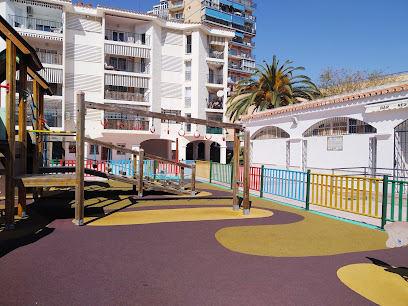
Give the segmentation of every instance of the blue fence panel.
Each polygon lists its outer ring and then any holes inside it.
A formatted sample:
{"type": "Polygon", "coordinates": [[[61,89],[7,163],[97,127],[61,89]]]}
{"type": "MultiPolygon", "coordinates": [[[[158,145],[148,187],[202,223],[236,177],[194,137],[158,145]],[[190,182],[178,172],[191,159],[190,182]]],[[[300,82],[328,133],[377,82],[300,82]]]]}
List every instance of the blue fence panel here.
{"type": "Polygon", "coordinates": [[[277,169],[264,168],[263,188],[263,192],[269,194],[276,195],[300,201],[305,201],[306,196],[306,192],[307,176],[305,172],[277,169]]]}

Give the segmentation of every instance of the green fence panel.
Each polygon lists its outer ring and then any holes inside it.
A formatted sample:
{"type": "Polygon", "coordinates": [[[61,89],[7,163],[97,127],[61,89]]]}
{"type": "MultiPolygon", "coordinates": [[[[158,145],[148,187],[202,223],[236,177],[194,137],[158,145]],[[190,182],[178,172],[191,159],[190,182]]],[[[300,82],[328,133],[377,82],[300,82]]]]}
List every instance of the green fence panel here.
{"type": "Polygon", "coordinates": [[[226,164],[214,163],[213,161],[211,168],[211,174],[210,172],[211,177],[211,181],[215,181],[230,185],[231,185],[232,181],[231,175],[232,169],[232,164],[226,164]]]}

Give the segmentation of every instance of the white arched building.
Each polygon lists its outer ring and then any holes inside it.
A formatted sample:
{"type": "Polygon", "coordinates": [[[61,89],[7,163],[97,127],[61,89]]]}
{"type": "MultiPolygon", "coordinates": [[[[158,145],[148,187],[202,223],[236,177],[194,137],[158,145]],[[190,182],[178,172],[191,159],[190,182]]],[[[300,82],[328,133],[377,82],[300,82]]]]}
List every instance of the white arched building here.
{"type": "Polygon", "coordinates": [[[404,170],[407,169],[408,151],[408,82],[400,82],[385,85],[339,96],[325,98],[257,113],[244,117],[242,121],[251,132],[252,164],[285,169],[302,170],[311,169],[315,171],[334,173],[350,172],[365,173],[369,175],[388,174],[400,177],[408,177],[404,170]],[[347,170],[341,170],[337,168],[347,168],[347,170]]]}

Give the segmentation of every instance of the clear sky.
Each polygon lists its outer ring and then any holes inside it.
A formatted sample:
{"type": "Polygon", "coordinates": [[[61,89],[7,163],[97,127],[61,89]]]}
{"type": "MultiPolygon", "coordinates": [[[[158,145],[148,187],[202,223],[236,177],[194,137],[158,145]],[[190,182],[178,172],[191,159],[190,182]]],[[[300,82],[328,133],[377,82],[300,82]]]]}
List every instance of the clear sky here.
{"type": "MultiPolygon", "coordinates": [[[[408,0],[342,0],[338,1],[328,0],[294,0],[290,1],[256,0],[257,8],[254,14],[257,18],[257,32],[255,53],[259,64],[264,60],[270,63],[274,53],[282,62],[288,59],[293,61],[295,66],[302,66],[306,68],[305,74],[312,78],[316,82],[321,69],[330,66],[337,68],[365,69],[369,70],[380,69],[387,73],[408,72],[408,0]]],[[[145,12],[153,7],[160,0],[104,0],[88,1],[84,2],[145,12]]]]}

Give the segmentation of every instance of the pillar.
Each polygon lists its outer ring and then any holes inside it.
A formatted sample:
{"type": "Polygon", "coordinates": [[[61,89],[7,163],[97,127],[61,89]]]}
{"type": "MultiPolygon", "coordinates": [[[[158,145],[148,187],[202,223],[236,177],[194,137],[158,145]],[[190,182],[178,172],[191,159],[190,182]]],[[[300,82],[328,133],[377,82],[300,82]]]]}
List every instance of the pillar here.
{"type": "Polygon", "coordinates": [[[179,155],[179,159],[185,161],[186,159],[186,150],[187,146],[186,145],[182,145],[180,146],[179,155]]]}
{"type": "Polygon", "coordinates": [[[206,141],[204,142],[205,146],[204,154],[204,158],[206,161],[210,161],[210,151],[212,142],[210,141],[206,141]]]}
{"type": "Polygon", "coordinates": [[[221,146],[220,149],[220,163],[224,164],[226,163],[227,155],[227,147],[225,146],[221,146]]]}

